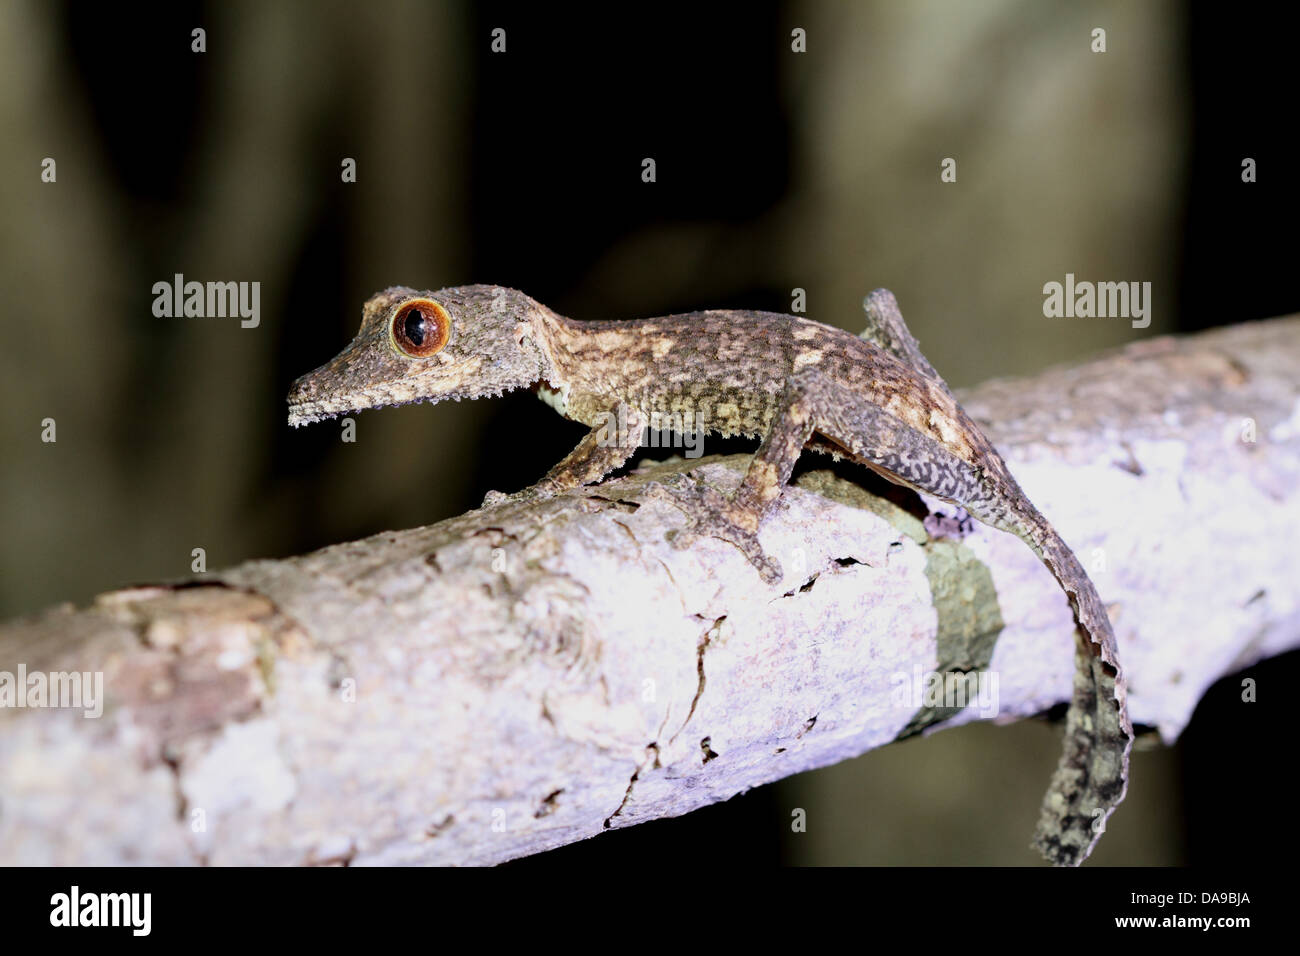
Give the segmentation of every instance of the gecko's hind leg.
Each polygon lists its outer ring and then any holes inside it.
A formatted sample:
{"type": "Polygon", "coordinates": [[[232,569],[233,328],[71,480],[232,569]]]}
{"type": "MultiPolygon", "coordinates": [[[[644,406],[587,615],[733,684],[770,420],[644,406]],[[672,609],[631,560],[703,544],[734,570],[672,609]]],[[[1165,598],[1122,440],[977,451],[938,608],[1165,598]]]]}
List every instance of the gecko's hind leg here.
{"type": "Polygon", "coordinates": [[[760,523],[778,497],[812,431],[812,411],[819,398],[807,388],[804,379],[796,378],[787,390],[783,409],[774,421],[755,455],[739,488],[730,498],[705,484],[680,482],[669,488],[660,486],[675,505],[685,511],[692,523],[688,528],[672,533],[674,547],[685,548],[700,536],[714,537],[729,542],[741,550],[767,583],[776,584],[784,576],[779,561],[764,552],[757,535],[760,523]]]}
{"type": "Polygon", "coordinates": [[[881,288],[873,291],[864,298],[863,307],[867,322],[867,327],[860,337],[880,347],[916,371],[940,385],[947,391],[947,384],[930,364],[921,351],[917,342],[906,325],[895,297],[888,289],[881,288]]]}

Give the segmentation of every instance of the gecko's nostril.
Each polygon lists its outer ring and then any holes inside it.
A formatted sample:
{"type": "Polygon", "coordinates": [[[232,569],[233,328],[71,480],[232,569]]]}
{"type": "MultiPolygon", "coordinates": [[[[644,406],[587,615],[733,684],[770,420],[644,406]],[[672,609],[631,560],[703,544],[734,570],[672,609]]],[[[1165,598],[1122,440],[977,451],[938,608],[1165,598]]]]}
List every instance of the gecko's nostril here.
{"type": "Polygon", "coordinates": [[[289,399],[291,402],[304,400],[311,397],[315,390],[310,375],[297,378],[292,384],[289,393],[289,399]]]}

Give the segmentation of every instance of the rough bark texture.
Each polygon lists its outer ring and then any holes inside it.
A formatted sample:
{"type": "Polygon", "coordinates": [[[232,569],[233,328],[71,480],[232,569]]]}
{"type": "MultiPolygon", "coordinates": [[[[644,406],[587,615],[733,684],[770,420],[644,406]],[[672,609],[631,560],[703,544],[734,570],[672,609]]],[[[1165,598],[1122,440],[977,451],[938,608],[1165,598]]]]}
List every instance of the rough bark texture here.
{"type": "MultiPolygon", "coordinates": [[[[808,470],[786,494],[760,535],[787,575],[769,588],[734,547],[710,539],[675,551],[663,536],[685,520],[667,501],[646,494],[646,482],[689,467],[726,490],[738,483],[745,457],[669,463],[541,504],[504,503],[428,527],[384,534],[288,560],[250,562],[190,584],[105,593],[88,609],[58,608],[0,627],[0,674],[103,671],[106,704],[99,720],[72,709],[0,708],[0,864],[493,863],[725,799],[755,785],[851,757],[905,735],[987,716],[1010,721],[1068,700],[1073,670],[1072,620],[1065,598],[1035,556],[1013,536],[932,516],[914,495],[894,493],[854,470],[808,470]],[[923,671],[977,668],[997,681],[997,698],[962,709],[929,706],[909,690],[923,671]]],[[[1287,549],[1300,537],[1300,319],[1292,318],[1140,344],[1090,363],[1015,382],[990,382],[960,398],[998,446],[1027,493],[1071,543],[1110,607],[1129,679],[1131,718],[1173,740],[1210,682],[1300,642],[1300,583],[1287,549]]]]}

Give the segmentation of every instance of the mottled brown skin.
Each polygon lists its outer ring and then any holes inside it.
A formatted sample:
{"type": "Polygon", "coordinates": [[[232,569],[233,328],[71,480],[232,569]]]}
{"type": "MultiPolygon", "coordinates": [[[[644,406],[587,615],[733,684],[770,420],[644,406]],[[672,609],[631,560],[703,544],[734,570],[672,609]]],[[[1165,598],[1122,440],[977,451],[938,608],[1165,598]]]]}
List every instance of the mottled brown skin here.
{"type": "Polygon", "coordinates": [[[869,326],[861,337],[796,316],[740,310],[708,311],[641,320],[578,322],[560,316],[519,292],[491,286],[467,286],[427,293],[399,287],[386,290],[367,301],[358,337],[337,359],[295,382],[289,400],[292,425],[386,404],[480,397],[531,386],[563,414],[593,429],[528,495],[547,496],[600,480],[632,457],[651,415],[673,412],[699,416],[709,432],[763,438],[741,486],[731,498],[690,480],[659,490],[692,518],[691,528],[673,540],[681,548],[700,535],[716,536],[739,547],[769,584],[781,580],[780,565],[760,546],[757,531],[805,447],[849,458],[902,485],[954,502],[985,523],[1017,535],[1038,554],[1065,590],[1080,627],[1074,695],[1067,719],[1065,751],[1045,800],[1034,844],[1054,863],[1078,864],[1092,851],[1105,820],[1124,796],[1132,737],[1113,630],[1095,587],[1067,545],[1024,495],[1001,458],[919,351],[890,293],[879,289],[864,302],[869,326]],[[416,298],[435,300],[451,315],[451,335],[444,349],[429,358],[411,358],[398,347],[390,327],[404,304],[416,298]],[[629,427],[611,435],[606,423],[621,411],[629,427]]]}

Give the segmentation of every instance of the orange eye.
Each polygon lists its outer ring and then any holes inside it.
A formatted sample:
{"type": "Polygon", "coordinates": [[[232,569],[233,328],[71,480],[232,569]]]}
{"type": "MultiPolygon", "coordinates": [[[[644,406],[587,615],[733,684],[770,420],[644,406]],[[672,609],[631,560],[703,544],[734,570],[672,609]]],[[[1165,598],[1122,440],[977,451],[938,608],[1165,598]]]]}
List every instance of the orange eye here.
{"type": "Polygon", "coordinates": [[[400,351],[411,357],[418,358],[428,357],[437,353],[446,345],[450,335],[450,318],[447,312],[441,305],[428,299],[416,299],[408,302],[398,309],[393,318],[391,328],[392,339],[400,351]]]}

